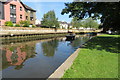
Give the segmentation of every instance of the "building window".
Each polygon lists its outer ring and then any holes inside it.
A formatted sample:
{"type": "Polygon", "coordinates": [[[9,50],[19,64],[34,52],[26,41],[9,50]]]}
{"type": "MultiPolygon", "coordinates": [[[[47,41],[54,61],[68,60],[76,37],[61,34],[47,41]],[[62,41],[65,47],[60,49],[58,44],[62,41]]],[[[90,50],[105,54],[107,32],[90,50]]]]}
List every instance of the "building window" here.
{"type": "Polygon", "coordinates": [[[27,21],[28,20],[28,16],[26,16],[27,21]]]}
{"type": "Polygon", "coordinates": [[[22,15],[20,15],[20,19],[22,19],[22,15]]]}
{"type": "Polygon", "coordinates": [[[16,21],[13,21],[13,23],[16,23],[16,21]]]}
{"type": "Polygon", "coordinates": [[[16,9],[16,5],[12,5],[11,3],[10,8],[12,9],[16,9]]]}
{"type": "Polygon", "coordinates": [[[10,14],[11,19],[12,18],[16,18],[16,14],[10,14]]]}
{"type": "Polygon", "coordinates": [[[27,12],[27,9],[24,10],[27,12]]]}
{"type": "Polygon", "coordinates": [[[30,17],[30,20],[33,21],[33,17],[30,17]]]}
{"type": "Polygon", "coordinates": [[[29,12],[31,11],[26,9],[27,14],[29,12]]]}
{"type": "Polygon", "coordinates": [[[22,11],[22,7],[20,7],[20,11],[22,11]]]}

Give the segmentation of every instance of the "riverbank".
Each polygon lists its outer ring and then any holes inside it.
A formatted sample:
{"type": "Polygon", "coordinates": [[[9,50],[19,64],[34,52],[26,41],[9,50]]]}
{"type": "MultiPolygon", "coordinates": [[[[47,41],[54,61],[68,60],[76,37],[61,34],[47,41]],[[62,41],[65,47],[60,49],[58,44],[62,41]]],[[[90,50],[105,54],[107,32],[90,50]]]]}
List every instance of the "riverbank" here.
{"type": "MultiPolygon", "coordinates": [[[[11,42],[9,43],[13,42],[13,43],[18,41],[20,42],[32,40],[42,39],[46,39],[56,37],[62,37],[67,35],[68,34],[68,30],[66,29],[57,29],[57,30],[49,28],[41,28],[35,27],[37,28],[23,27],[13,27],[4,26],[0,27],[0,39],[2,43],[3,44],[7,42],[7,43],[11,42]]],[[[83,33],[94,32],[100,32],[100,30],[95,30],[97,31],[91,30],[86,30],[80,29],[82,30],[73,29],[69,29],[70,32],[78,33],[82,33],[83,35],[83,33]]]]}
{"type": "MultiPolygon", "coordinates": [[[[68,31],[68,29],[58,29],[56,30],[52,28],[43,28],[35,27],[37,28],[23,27],[11,27],[3,26],[1,27],[0,25],[0,35],[9,35],[14,34],[12,35],[21,34],[35,34],[48,33],[67,33],[68,31]]],[[[84,33],[89,32],[99,32],[102,30],[94,30],[96,31],[92,30],[87,30],[81,29],[77,30],[79,29],[69,29],[70,32],[80,33],[81,32],[86,32],[84,33]]]]}
{"type": "Polygon", "coordinates": [[[62,79],[67,78],[118,78],[118,53],[120,53],[120,48],[119,50],[120,44],[119,46],[120,42],[120,36],[118,35],[100,35],[96,37],[95,37],[86,43],[81,49],[77,57],[73,63],[73,65],[66,71],[65,72],[64,77],[63,75],[62,79]]]}
{"type": "Polygon", "coordinates": [[[40,34],[34,35],[36,34],[32,35],[17,35],[19,36],[15,35],[17,36],[12,36],[2,37],[0,38],[1,42],[1,44],[7,44],[11,43],[24,42],[36,40],[48,39],[60,37],[64,37],[68,34],[66,33],[58,33],[56,34],[40,34]]]}

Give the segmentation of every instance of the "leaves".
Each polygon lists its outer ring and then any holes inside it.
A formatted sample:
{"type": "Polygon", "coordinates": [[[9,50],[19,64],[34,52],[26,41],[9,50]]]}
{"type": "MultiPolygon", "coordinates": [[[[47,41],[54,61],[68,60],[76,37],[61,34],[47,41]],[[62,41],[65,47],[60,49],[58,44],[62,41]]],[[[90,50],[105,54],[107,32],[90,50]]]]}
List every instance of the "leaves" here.
{"type": "Polygon", "coordinates": [[[101,19],[101,23],[104,24],[100,27],[106,29],[107,31],[110,27],[111,28],[114,30],[120,31],[119,24],[118,20],[119,22],[120,20],[120,9],[119,5],[120,7],[120,2],[74,2],[70,3],[65,3],[65,7],[66,6],[62,11],[61,14],[64,14],[62,15],[70,13],[69,17],[77,17],[79,19],[83,19],[87,17],[91,17],[95,19],[101,19]]]}
{"type": "Polygon", "coordinates": [[[96,22],[98,21],[96,21],[91,18],[89,18],[85,19],[83,22],[82,20],[83,26],[83,27],[88,28],[98,28],[99,26],[100,25],[96,22]]]}
{"type": "Polygon", "coordinates": [[[82,26],[81,21],[80,19],[79,21],[77,17],[74,17],[71,22],[71,23],[74,28],[80,28],[82,26]]]}
{"type": "Polygon", "coordinates": [[[42,19],[41,24],[44,26],[53,27],[57,27],[55,28],[59,27],[58,18],[57,19],[54,11],[50,11],[45,14],[44,15],[42,19]]]}
{"type": "Polygon", "coordinates": [[[71,22],[72,26],[76,28],[84,27],[85,28],[98,28],[99,26],[99,25],[96,20],[94,20],[91,18],[89,18],[81,20],[76,17],[74,17],[71,22]]]}

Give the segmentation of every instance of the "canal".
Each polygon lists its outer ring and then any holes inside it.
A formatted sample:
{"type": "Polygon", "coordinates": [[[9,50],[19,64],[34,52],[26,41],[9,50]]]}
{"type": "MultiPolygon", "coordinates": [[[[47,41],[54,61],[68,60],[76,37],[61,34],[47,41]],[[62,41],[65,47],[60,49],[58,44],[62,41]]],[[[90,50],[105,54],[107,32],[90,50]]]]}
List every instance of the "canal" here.
{"type": "Polygon", "coordinates": [[[33,41],[25,42],[16,43],[6,44],[2,45],[2,48],[0,48],[2,56],[2,77],[5,78],[46,78],[50,76],[67,58],[78,48],[83,44],[91,38],[88,36],[81,35],[77,35],[76,39],[72,41],[66,41],[66,38],[64,37],[55,38],[42,40],[33,41]]]}

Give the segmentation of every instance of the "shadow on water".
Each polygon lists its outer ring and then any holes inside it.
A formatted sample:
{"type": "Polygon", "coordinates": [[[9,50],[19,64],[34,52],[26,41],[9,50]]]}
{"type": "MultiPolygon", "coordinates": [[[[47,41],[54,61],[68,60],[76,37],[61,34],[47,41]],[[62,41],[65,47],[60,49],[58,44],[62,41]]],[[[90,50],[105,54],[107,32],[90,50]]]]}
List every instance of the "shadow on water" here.
{"type": "Polygon", "coordinates": [[[97,36],[99,37],[95,37],[88,42],[87,43],[84,47],[90,49],[104,50],[106,50],[108,52],[116,53],[120,53],[120,37],[105,37],[97,36]],[[109,44],[108,45],[108,43],[109,43],[109,44]]]}

